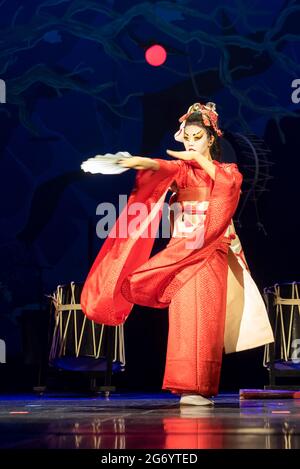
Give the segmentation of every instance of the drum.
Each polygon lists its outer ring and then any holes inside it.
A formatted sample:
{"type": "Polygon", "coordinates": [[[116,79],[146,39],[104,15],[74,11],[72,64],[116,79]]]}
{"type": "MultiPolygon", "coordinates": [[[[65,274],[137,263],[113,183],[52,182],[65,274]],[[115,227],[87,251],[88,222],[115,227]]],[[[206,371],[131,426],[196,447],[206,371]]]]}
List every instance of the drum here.
{"type": "Polygon", "coordinates": [[[278,365],[289,366],[299,368],[300,364],[300,283],[299,282],[276,284],[271,287],[264,288],[264,297],[268,311],[274,335],[274,344],[269,344],[265,346],[264,359],[264,366],[268,366],[270,362],[277,363],[278,365]]]}
{"type": "Polygon", "coordinates": [[[125,365],[124,329],[123,325],[115,326],[107,326],[102,324],[98,324],[88,319],[82,311],[80,303],[80,295],[84,284],[71,282],[70,284],[58,286],[55,293],[51,297],[52,316],[54,320],[53,335],[49,358],[49,363],[53,366],[67,370],[82,371],[105,371],[107,360],[107,350],[112,346],[113,356],[112,372],[123,370],[125,365]]]}

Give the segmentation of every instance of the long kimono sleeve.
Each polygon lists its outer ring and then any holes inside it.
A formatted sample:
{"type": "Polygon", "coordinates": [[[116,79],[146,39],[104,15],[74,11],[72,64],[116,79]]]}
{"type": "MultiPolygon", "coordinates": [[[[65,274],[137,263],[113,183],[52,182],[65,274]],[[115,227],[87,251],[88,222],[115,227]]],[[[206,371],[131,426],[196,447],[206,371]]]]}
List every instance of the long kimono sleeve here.
{"type": "Polygon", "coordinates": [[[238,169],[236,164],[224,164],[213,161],[216,166],[216,172],[214,184],[209,201],[209,205],[204,227],[204,237],[199,237],[196,229],[193,236],[195,240],[199,239],[201,243],[190,240],[187,244],[187,238],[172,238],[165,249],[152,257],[144,264],[129,275],[123,282],[122,293],[128,300],[138,304],[160,308],[166,308],[170,303],[173,296],[205,263],[219,246],[237,207],[240,195],[240,189],[242,182],[242,176],[238,169]]]}
{"type": "Polygon", "coordinates": [[[133,306],[133,302],[128,301],[121,293],[121,286],[124,279],[132,272],[148,260],[153,246],[155,236],[147,236],[147,230],[151,223],[151,234],[157,231],[161,217],[161,208],[168,188],[180,170],[182,161],[170,161],[159,159],[153,159],[160,163],[160,169],[156,171],[150,170],[137,171],[135,184],[127,203],[100,250],[91,268],[83,287],[81,298],[82,309],[89,319],[99,323],[110,325],[118,325],[125,321],[133,306]],[[140,225],[136,226],[137,212],[141,206],[142,210],[138,217],[140,225]],[[128,229],[131,225],[135,226],[130,234],[128,229]]]}

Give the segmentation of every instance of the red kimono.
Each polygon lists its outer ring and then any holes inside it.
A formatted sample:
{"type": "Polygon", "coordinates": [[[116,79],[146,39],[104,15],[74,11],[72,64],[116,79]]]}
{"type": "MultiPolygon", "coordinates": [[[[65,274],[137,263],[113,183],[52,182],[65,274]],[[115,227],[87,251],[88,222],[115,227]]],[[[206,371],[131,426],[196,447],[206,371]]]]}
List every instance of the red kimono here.
{"type": "Polygon", "coordinates": [[[231,239],[224,236],[238,205],[242,176],[236,165],[213,161],[217,169],[214,182],[196,162],[178,160],[170,161],[156,159],[160,165],[159,171],[145,170],[137,172],[136,183],[127,204],[102,247],[89,273],[82,292],[81,301],[82,308],[88,318],[97,322],[110,325],[117,325],[124,322],[132,309],[133,303],[158,308],[165,308],[169,305],[169,332],[165,373],[163,387],[179,393],[185,392],[198,393],[209,396],[217,394],[224,341],[228,261],[227,256],[231,239]],[[161,216],[161,207],[168,190],[174,180],[179,188],[207,187],[209,193],[208,208],[204,223],[194,230],[194,234],[202,241],[193,249],[187,246],[185,237],[172,237],[164,250],[149,258],[155,237],[146,236],[151,223],[151,233],[157,231],[161,216]],[[144,203],[148,210],[141,212],[136,227],[136,213],[133,209],[135,203],[144,203]],[[129,235],[124,232],[124,227],[134,226],[129,235]]]}

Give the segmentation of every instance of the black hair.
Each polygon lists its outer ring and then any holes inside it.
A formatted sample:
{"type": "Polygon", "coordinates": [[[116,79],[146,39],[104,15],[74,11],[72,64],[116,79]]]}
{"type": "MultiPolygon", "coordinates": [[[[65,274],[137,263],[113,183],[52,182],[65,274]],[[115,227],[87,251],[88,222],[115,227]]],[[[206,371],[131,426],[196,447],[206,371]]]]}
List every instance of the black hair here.
{"type": "Polygon", "coordinates": [[[214,137],[214,140],[210,148],[210,152],[213,160],[221,161],[221,153],[220,138],[212,126],[209,127],[204,124],[203,119],[201,112],[194,112],[187,118],[185,126],[191,124],[198,125],[206,130],[208,137],[214,137]]]}

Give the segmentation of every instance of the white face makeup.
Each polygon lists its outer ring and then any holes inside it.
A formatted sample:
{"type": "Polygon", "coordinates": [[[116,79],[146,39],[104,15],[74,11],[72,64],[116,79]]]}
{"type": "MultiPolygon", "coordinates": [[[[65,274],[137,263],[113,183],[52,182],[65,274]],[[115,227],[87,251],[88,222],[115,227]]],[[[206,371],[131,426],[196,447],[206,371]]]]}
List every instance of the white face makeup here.
{"type": "Polygon", "coordinates": [[[194,150],[206,156],[210,156],[209,149],[209,138],[207,133],[204,128],[197,125],[191,124],[187,124],[184,129],[184,142],[185,150],[194,150]]]}

